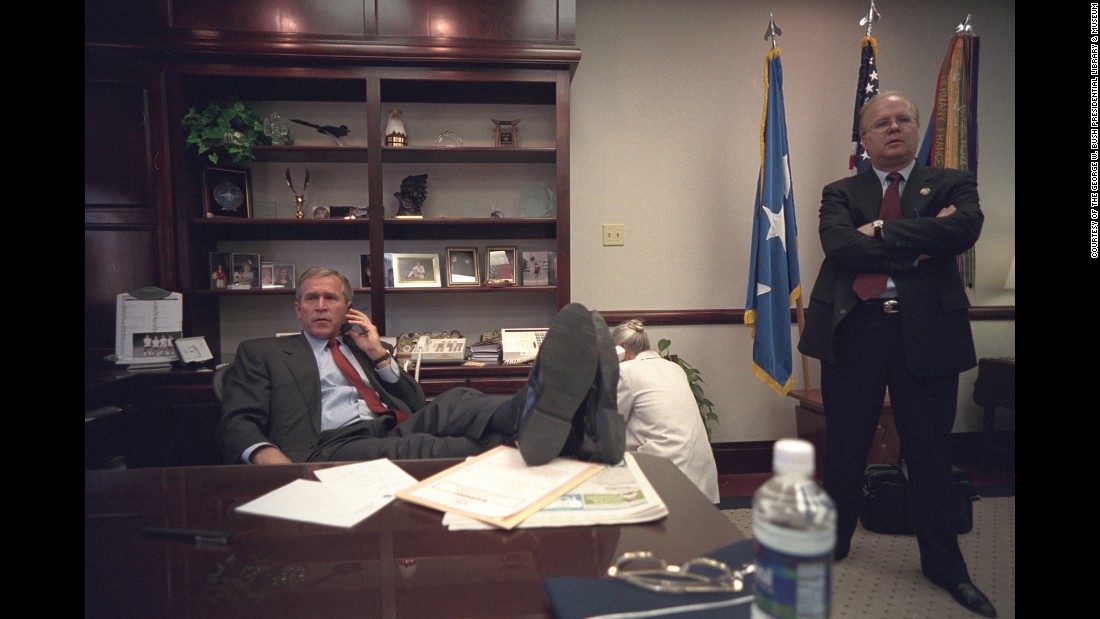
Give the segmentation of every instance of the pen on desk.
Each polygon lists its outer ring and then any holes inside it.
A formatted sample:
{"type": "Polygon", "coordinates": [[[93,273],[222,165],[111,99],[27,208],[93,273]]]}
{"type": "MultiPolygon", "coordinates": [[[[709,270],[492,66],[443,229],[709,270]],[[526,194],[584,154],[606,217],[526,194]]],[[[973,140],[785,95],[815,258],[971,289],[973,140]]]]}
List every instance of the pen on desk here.
{"type": "Polygon", "coordinates": [[[187,529],[161,528],[150,527],[143,530],[146,537],[197,544],[220,545],[227,545],[232,537],[230,533],[219,531],[187,529]]]}

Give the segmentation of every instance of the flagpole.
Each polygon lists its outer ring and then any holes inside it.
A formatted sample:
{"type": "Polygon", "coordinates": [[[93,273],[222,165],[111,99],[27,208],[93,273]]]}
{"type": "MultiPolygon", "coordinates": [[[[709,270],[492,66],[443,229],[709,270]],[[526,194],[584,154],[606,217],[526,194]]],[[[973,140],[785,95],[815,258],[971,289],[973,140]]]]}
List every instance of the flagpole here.
{"type": "MultiPolygon", "coordinates": [[[[802,367],[804,379],[804,389],[807,393],[812,390],[812,382],[811,378],[809,356],[800,353],[802,363],[802,367]]],[[[800,294],[796,301],[796,315],[799,335],[800,339],[804,329],[804,309],[802,295],[800,294]]]]}

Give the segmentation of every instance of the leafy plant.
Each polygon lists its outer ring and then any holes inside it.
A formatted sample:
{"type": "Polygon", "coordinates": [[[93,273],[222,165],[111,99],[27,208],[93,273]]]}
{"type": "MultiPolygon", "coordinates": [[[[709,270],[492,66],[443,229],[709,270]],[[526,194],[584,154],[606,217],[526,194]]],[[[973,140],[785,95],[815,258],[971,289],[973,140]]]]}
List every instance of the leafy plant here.
{"type": "Polygon", "coordinates": [[[697,403],[700,415],[709,438],[712,432],[709,424],[712,420],[717,424],[720,420],[714,411],[712,402],[705,397],[703,386],[706,382],[702,380],[699,370],[678,356],[673,357],[669,351],[671,344],[670,339],[660,339],[658,343],[658,352],[662,358],[676,362],[686,373],[689,385],[697,403]]]}
{"type": "Polygon", "coordinates": [[[213,101],[201,113],[193,106],[182,119],[182,125],[188,132],[186,143],[195,147],[200,157],[205,155],[216,166],[222,156],[227,156],[234,163],[254,160],[255,156],[251,148],[256,144],[269,144],[270,140],[264,133],[263,120],[252,110],[240,102],[229,103],[213,101]]]}

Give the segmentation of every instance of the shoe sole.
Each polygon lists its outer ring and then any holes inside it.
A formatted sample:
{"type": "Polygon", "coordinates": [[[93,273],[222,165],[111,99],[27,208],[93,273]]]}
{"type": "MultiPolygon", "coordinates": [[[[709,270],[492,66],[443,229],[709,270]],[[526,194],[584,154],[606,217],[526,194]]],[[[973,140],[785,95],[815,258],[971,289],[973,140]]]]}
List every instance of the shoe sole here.
{"type": "Polygon", "coordinates": [[[593,344],[595,336],[592,320],[587,309],[581,304],[571,303],[560,310],[542,343],[531,374],[532,379],[539,382],[540,392],[534,404],[523,414],[517,439],[517,445],[526,463],[533,466],[547,463],[559,455],[571,431],[573,418],[586,396],[595,378],[599,357],[594,353],[593,344]]]}
{"type": "Polygon", "coordinates": [[[607,324],[596,310],[591,314],[599,362],[595,381],[584,407],[585,413],[575,451],[580,459],[616,464],[622,460],[625,449],[625,420],[618,414],[617,401],[617,388],[619,373],[619,363],[607,324]]]}

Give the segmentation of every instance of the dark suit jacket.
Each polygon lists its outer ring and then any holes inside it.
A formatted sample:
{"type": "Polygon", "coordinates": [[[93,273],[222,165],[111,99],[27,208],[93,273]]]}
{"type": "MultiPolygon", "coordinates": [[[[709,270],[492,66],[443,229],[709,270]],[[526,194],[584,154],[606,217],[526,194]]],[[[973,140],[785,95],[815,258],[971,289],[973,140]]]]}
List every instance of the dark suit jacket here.
{"type": "Polygon", "coordinates": [[[918,162],[907,179],[902,197],[902,219],[885,222],[882,239],[874,239],[857,231],[858,227],[877,218],[883,192],[881,183],[872,169],[824,187],[819,222],[819,235],[826,256],[811,293],[803,332],[797,349],[826,363],[835,363],[836,329],[860,301],[851,286],[859,272],[887,272],[896,284],[900,304],[905,358],[912,372],[921,376],[956,374],[977,365],[968,314],[969,302],[958,272],[956,256],[974,245],[980,234],[984,216],[979,205],[976,181],[968,172],[922,166],[918,162]],[[958,209],[953,216],[937,218],[935,213],[952,204],[958,209]],[[931,258],[917,262],[919,254],[930,254],[931,258]]]}
{"type": "MultiPolygon", "coordinates": [[[[304,462],[320,443],[321,427],[321,400],[319,372],[314,354],[306,338],[300,334],[295,336],[267,338],[245,341],[240,344],[231,369],[227,373],[223,401],[223,415],[216,429],[216,437],[226,462],[236,463],[245,449],[260,442],[269,442],[278,446],[293,461],[304,462]]],[[[412,413],[425,406],[425,397],[420,385],[403,370],[398,382],[392,384],[381,381],[369,360],[348,338],[344,338],[345,350],[351,350],[384,403],[392,408],[412,413]]],[[[367,422],[367,431],[383,437],[392,424],[387,416],[367,422]]],[[[357,424],[359,433],[363,431],[362,424],[357,424]]],[[[330,432],[325,440],[334,438],[330,432]]]]}

